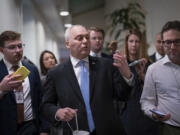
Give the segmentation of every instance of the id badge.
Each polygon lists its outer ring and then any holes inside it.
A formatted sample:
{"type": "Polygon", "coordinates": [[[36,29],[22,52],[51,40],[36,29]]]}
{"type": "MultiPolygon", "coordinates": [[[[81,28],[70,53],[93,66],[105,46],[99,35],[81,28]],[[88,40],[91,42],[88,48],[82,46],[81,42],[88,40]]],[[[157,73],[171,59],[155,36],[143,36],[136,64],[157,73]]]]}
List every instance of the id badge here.
{"type": "Polygon", "coordinates": [[[87,131],[81,130],[75,130],[74,132],[73,130],[73,135],[89,135],[91,134],[87,131]]]}
{"type": "Polygon", "coordinates": [[[24,95],[22,91],[18,92],[18,91],[15,92],[16,102],[17,104],[21,104],[24,103],[24,95]]]}

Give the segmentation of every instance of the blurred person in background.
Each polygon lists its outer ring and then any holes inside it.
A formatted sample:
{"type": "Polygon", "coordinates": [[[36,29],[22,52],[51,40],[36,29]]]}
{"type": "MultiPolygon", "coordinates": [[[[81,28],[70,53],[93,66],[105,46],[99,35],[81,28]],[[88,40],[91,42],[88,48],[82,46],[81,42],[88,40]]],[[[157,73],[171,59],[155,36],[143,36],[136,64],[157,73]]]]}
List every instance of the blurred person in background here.
{"type": "Polygon", "coordinates": [[[126,131],[127,135],[156,135],[157,133],[157,124],[145,115],[143,113],[141,110],[140,101],[140,99],[143,87],[145,73],[147,68],[151,63],[147,53],[147,44],[145,44],[145,40],[142,35],[140,31],[136,30],[129,30],[125,38],[125,42],[123,48],[122,53],[126,55],[128,63],[131,63],[135,61],[140,59],[142,61],[141,62],[135,65],[130,67],[131,71],[134,74],[135,78],[135,85],[133,88],[131,95],[128,100],[125,104],[121,114],[121,119],[124,127],[126,131]]]}
{"type": "Polygon", "coordinates": [[[90,53],[91,56],[100,57],[111,58],[111,57],[103,52],[102,51],[104,43],[104,40],[105,34],[104,30],[98,27],[90,27],[88,31],[89,31],[89,38],[91,50],[90,53]]]}
{"type": "MultiPolygon", "coordinates": [[[[57,64],[57,60],[53,52],[52,52],[48,50],[45,50],[41,53],[40,58],[40,64],[41,80],[43,87],[46,81],[46,77],[49,69],[50,69],[56,66],[57,64]]],[[[60,128],[60,126],[57,128],[53,127],[49,122],[46,122],[48,127],[49,127],[48,133],[51,135],[62,135],[62,128],[60,128]]]]}
{"type": "Polygon", "coordinates": [[[165,54],[164,49],[162,43],[161,33],[158,33],[156,36],[154,43],[155,49],[156,47],[156,52],[149,57],[151,58],[153,62],[155,62],[163,57],[164,57],[165,54]]]}
{"type": "Polygon", "coordinates": [[[48,50],[45,50],[41,53],[40,58],[40,67],[41,77],[42,85],[44,85],[46,78],[46,76],[48,72],[48,70],[56,66],[57,62],[57,60],[55,56],[52,52],[48,50]]]}
{"type": "Polygon", "coordinates": [[[110,51],[110,56],[113,57],[113,53],[114,55],[118,47],[118,42],[115,40],[114,40],[110,42],[108,46],[108,48],[110,51]]]}

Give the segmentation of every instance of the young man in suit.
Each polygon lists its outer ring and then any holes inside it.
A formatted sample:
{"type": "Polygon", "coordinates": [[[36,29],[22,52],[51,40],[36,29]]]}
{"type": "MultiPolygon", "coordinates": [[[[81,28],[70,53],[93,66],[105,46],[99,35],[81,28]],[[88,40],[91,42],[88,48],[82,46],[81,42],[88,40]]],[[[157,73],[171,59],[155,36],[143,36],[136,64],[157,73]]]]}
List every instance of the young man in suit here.
{"type": "Polygon", "coordinates": [[[114,57],[118,63],[113,63],[114,67],[111,60],[94,57],[89,56],[90,48],[89,40],[89,36],[88,32],[85,27],[79,25],[75,25],[67,29],[65,34],[66,46],[70,52],[70,59],[64,63],[59,65],[53,69],[49,71],[47,77],[47,81],[45,85],[45,92],[41,109],[44,115],[51,123],[58,124],[62,124],[63,130],[64,135],[72,135],[72,130],[76,130],[76,121],[74,117],[76,114],[79,130],[84,130],[90,132],[90,135],[114,135],[116,134],[121,135],[125,134],[117,115],[113,106],[113,98],[115,95],[121,100],[127,100],[131,90],[131,88],[126,82],[131,83],[133,77],[130,71],[125,57],[119,54],[115,54],[114,57]],[[82,73],[85,77],[82,77],[82,73]]]}
{"type": "MultiPolygon", "coordinates": [[[[19,33],[12,31],[4,31],[0,36],[0,51],[4,56],[0,63],[0,135],[40,135],[40,118],[39,106],[41,101],[42,91],[40,79],[39,74],[37,68],[33,65],[21,60],[23,53],[23,48],[24,46],[21,40],[21,36],[19,33]],[[14,66],[17,69],[18,66],[25,66],[30,72],[29,76],[23,80],[15,81],[21,75],[11,76],[15,71],[14,66]]],[[[41,135],[45,135],[45,132],[41,134],[41,135]]]]}
{"type": "Polygon", "coordinates": [[[163,57],[164,57],[165,54],[164,49],[162,43],[161,33],[158,33],[156,36],[154,43],[155,49],[156,47],[156,52],[149,57],[151,58],[153,62],[155,62],[163,57]]]}
{"type": "Polygon", "coordinates": [[[104,41],[105,34],[104,30],[98,27],[90,27],[88,31],[89,31],[89,37],[91,52],[90,50],[90,55],[92,56],[99,57],[103,57],[112,59],[112,58],[111,56],[106,54],[102,52],[104,41]]]}

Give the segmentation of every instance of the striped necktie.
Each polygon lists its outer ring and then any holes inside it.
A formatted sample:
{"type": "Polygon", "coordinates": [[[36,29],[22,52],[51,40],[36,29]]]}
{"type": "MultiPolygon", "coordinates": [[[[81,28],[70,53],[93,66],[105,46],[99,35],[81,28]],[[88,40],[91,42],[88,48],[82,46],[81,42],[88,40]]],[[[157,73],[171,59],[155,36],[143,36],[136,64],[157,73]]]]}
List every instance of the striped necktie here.
{"type": "MultiPolygon", "coordinates": [[[[19,102],[19,101],[23,101],[24,100],[23,93],[23,86],[22,85],[17,89],[19,90],[15,92],[17,104],[17,120],[18,124],[21,124],[24,120],[24,103],[23,102],[19,102]]],[[[20,67],[17,65],[13,65],[12,68],[14,72],[20,67]]]]}

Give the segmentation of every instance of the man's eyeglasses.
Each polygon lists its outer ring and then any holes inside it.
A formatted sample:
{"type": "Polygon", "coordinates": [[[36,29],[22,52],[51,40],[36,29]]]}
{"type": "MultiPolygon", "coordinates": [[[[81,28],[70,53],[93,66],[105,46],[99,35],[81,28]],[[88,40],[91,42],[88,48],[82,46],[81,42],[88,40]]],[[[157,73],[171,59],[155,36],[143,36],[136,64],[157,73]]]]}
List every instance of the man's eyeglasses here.
{"type": "Polygon", "coordinates": [[[18,46],[19,49],[23,49],[25,46],[25,44],[19,44],[15,45],[11,45],[3,47],[6,48],[10,50],[15,50],[18,46]]]}
{"type": "Polygon", "coordinates": [[[173,40],[168,40],[162,41],[163,45],[168,46],[166,47],[170,47],[172,44],[172,42],[174,46],[180,46],[180,39],[177,39],[173,40]]]}

